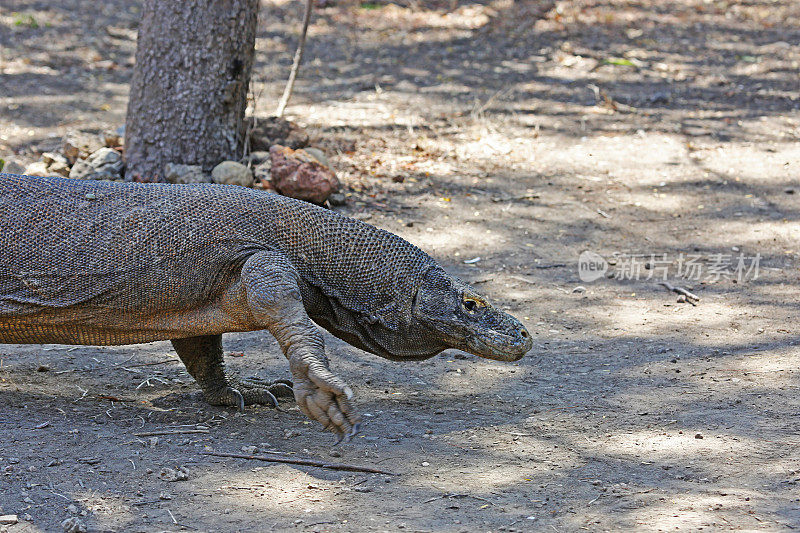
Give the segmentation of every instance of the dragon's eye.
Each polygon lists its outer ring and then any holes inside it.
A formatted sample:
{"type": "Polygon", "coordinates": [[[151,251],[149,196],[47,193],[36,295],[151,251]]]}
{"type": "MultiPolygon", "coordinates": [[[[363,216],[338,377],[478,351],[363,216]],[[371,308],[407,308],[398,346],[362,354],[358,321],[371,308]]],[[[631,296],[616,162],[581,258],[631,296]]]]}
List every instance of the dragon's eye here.
{"type": "Polygon", "coordinates": [[[486,305],[482,301],[472,298],[468,297],[464,297],[462,301],[462,305],[468,312],[473,313],[477,311],[486,305]]]}

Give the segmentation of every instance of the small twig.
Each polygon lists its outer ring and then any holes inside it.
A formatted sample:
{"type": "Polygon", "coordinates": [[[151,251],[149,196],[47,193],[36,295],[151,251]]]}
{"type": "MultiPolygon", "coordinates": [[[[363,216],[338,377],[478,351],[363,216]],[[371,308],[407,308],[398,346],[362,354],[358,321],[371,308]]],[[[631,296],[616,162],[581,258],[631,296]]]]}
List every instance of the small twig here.
{"type": "Polygon", "coordinates": [[[438,496],[428,499],[422,503],[429,503],[437,500],[446,498],[450,499],[457,498],[472,498],[480,501],[484,501],[494,506],[495,503],[485,498],[469,494],[463,493],[445,493],[438,496]]]}
{"type": "Polygon", "coordinates": [[[664,281],[658,283],[663,286],[669,291],[685,296],[687,299],[687,301],[693,305],[700,301],[700,298],[694,294],[683,288],[674,286],[669,283],[664,281]]]}
{"type": "Polygon", "coordinates": [[[538,265],[534,265],[535,270],[536,269],[546,269],[557,268],[566,267],[567,265],[563,263],[556,263],[554,264],[538,265]]]}
{"type": "Polygon", "coordinates": [[[154,380],[158,381],[163,384],[169,384],[169,382],[163,379],[156,376],[151,376],[139,384],[136,388],[137,390],[146,385],[149,387],[153,387],[153,385],[149,381],[154,380]]]}
{"type": "Polygon", "coordinates": [[[322,522],[317,522],[311,523],[306,525],[306,529],[307,528],[320,525],[329,524],[334,524],[337,522],[335,521],[320,521],[322,522]]]}
{"type": "Polygon", "coordinates": [[[528,200],[539,199],[540,195],[537,193],[526,193],[526,194],[504,197],[492,197],[491,201],[495,203],[515,201],[522,200],[528,200]]]}
{"type": "Polygon", "coordinates": [[[117,368],[115,367],[123,366],[127,363],[133,359],[134,359],[135,355],[133,355],[129,357],[129,358],[122,362],[112,366],[112,368],[117,368]]]}
{"type": "MultiPolygon", "coordinates": [[[[141,363],[129,365],[125,365],[126,367],[131,368],[148,366],[152,366],[170,363],[176,363],[180,362],[176,359],[167,359],[167,360],[152,362],[141,363]]],[[[121,364],[116,366],[122,366],[121,364]]]]}
{"type": "Polygon", "coordinates": [[[133,402],[137,400],[129,399],[124,399],[109,395],[97,395],[95,398],[99,400],[107,400],[113,402],[133,402]]]}
{"type": "Polygon", "coordinates": [[[329,463],[322,461],[311,459],[306,459],[278,457],[217,452],[199,452],[203,455],[219,457],[225,457],[264,461],[271,462],[312,466],[336,470],[360,472],[373,473],[395,476],[399,474],[369,467],[364,467],[338,463],[329,463]]]}
{"type": "Polygon", "coordinates": [[[134,436],[139,437],[161,436],[168,435],[188,434],[205,433],[209,433],[209,430],[199,429],[187,429],[183,430],[164,430],[148,432],[140,433],[135,433],[134,436]]]}
{"type": "Polygon", "coordinates": [[[284,92],[279,102],[275,115],[279,118],[282,116],[291,96],[301,61],[303,57],[307,32],[313,7],[314,0],[306,0],[302,29],[297,49],[295,55],[289,78],[285,87],[284,92]]]}
{"type": "Polygon", "coordinates": [[[472,116],[478,116],[482,115],[487,108],[498,98],[506,94],[512,90],[509,88],[501,88],[491,95],[483,104],[478,107],[476,101],[476,105],[471,113],[472,116]]]}

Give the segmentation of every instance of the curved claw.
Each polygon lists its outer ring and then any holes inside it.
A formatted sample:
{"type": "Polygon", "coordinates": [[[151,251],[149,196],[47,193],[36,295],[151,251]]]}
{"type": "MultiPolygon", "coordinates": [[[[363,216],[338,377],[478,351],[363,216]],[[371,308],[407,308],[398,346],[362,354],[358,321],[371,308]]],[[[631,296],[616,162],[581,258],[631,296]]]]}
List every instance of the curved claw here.
{"type": "Polygon", "coordinates": [[[291,386],[282,382],[272,384],[269,388],[269,391],[274,393],[283,397],[294,397],[294,392],[291,386]]]}
{"type": "Polygon", "coordinates": [[[271,407],[274,408],[279,408],[279,404],[277,398],[268,390],[264,390],[263,392],[269,399],[272,403],[271,407]]]}
{"type": "Polygon", "coordinates": [[[244,412],[245,404],[244,398],[241,392],[234,388],[230,387],[230,391],[234,396],[239,413],[240,412],[244,412]]]}

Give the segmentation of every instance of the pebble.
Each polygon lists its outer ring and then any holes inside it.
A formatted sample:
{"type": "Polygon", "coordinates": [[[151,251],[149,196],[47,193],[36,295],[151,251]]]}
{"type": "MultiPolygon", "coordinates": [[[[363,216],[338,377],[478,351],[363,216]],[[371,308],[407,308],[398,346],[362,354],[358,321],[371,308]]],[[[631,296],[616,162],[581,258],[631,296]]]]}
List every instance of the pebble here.
{"type": "Polygon", "coordinates": [[[53,152],[46,152],[42,154],[42,160],[47,166],[48,173],[57,174],[64,177],[69,177],[70,167],[66,158],[61,154],[53,152]]]}
{"type": "Polygon", "coordinates": [[[30,176],[35,176],[46,177],[51,175],[48,169],[46,164],[42,161],[37,161],[26,166],[23,173],[30,176]]]}
{"type": "Polygon", "coordinates": [[[159,474],[159,478],[164,481],[170,482],[185,481],[189,479],[189,476],[187,471],[184,466],[180,466],[175,469],[169,468],[163,468],[159,474]]]}
{"type": "Polygon", "coordinates": [[[85,159],[91,154],[103,148],[104,142],[98,135],[79,131],[71,131],[66,134],[62,142],[62,152],[69,164],[74,165],[78,159],[85,159]]]}
{"type": "Polygon", "coordinates": [[[116,180],[122,178],[122,172],[124,164],[120,153],[110,148],[103,147],[89,155],[86,159],[81,159],[77,160],[70,170],[69,177],[73,179],[108,180],[116,180]]]}
{"type": "Polygon", "coordinates": [[[248,122],[248,128],[250,132],[250,145],[254,152],[268,150],[274,145],[279,144],[287,146],[293,149],[301,148],[308,145],[309,139],[309,135],[300,127],[296,124],[281,118],[273,117],[249,117],[248,122]]]}
{"type": "Polygon", "coordinates": [[[308,155],[317,160],[321,164],[327,167],[331,168],[330,161],[321,149],[313,147],[307,147],[303,149],[308,155]]]}
{"type": "Polygon", "coordinates": [[[0,525],[12,525],[17,524],[18,520],[18,516],[16,515],[0,515],[0,525]]]}
{"type": "Polygon", "coordinates": [[[254,179],[253,172],[243,164],[235,161],[223,161],[212,170],[212,182],[219,184],[234,185],[248,187],[252,187],[254,183],[254,179]]]}
{"type": "Polygon", "coordinates": [[[253,168],[254,182],[254,187],[261,189],[274,191],[275,189],[271,182],[271,163],[268,159],[268,161],[260,163],[253,168]]]}
{"type": "Polygon", "coordinates": [[[9,160],[5,162],[3,169],[2,167],[2,172],[12,174],[23,174],[26,168],[14,161],[9,160]]]}
{"type": "Polygon", "coordinates": [[[62,531],[65,533],[86,533],[87,529],[86,525],[84,524],[82,520],[76,517],[71,517],[64,520],[61,524],[62,531]]]}
{"type": "Polygon", "coordinates": [[[118,147],[123,145],[124,126],[114,131],[105,131],[102,133],[103,141],[106,147],[118,147]]]}
{"type": "MultiPolygon", "coordinates": [[[[329,196],[328,200],[332,206],[342,206],[346,205],[347,201],[346,200],[346,196],[342,193],[334,193],[329,196]]],[[[411,225],[413,226],[413,222],[411,225]]]]}

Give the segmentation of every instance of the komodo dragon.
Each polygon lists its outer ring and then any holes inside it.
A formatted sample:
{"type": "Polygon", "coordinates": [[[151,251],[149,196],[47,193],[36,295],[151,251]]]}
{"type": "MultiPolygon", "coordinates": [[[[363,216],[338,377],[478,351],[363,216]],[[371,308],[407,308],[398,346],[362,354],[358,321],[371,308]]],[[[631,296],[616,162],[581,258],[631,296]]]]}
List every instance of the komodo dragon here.
{"type": "Polygon", "coordinates": [[[351,403],[352,391],[345,382],[329,370],[321,333],[314,322],[355,347],[392,360],[423,360],[451,347],[494,360],[516,361],[532,347],[530,335],[517,319],[496,309],[466,284],[445,272],[429,255],[392,233],[302,201],[237,186],[215,185],[124,184],[0,174],[0,343],[51,343],[81,345],[123,345],[169,339],[209,403],[219,405],[278,404],[274,394],[291,394],[291,382],[238,381],[225,374],[221,339],[222,333],[267,329],[277,340],[291,366],[294,396],[301,411],[341,438],[358,432],[361,419],[351,403]]]}

